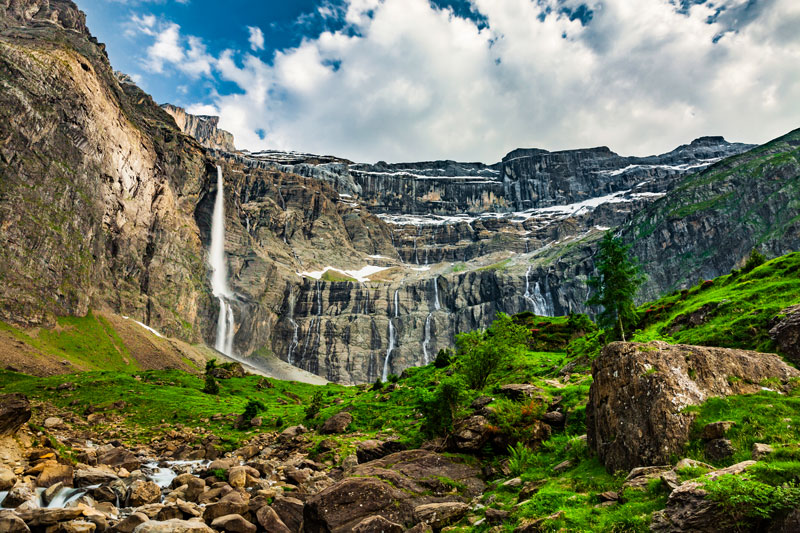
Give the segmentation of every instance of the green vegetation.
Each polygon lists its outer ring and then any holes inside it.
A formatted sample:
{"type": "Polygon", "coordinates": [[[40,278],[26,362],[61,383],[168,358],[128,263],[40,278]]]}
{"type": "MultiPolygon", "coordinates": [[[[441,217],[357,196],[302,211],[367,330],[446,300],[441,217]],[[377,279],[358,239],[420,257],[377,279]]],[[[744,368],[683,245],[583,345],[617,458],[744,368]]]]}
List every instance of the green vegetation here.
{"type": "Polygon", "coordinates": [[[613,232],[608,230],[599,245],[595,263],[598,275],[588,279],[588,286],[595,291],[586,304],[593,306],[602,306],[602,310],[598,315],[598,322],[600,326],[608,330],[613,330],[615,335],[625,340],[625,328],[636,321],[637,316],[634,304],[634,299],[645,278],[635,258],[630,257],[630,245],[624,245],[621,239],[614,236],[613,232]]]}
{"type": "Polygon", "coordinates": [[[457,335],[456,340],[458,351],[458,366],[465,379],[466,383],[470,388],[478,390],[485,386],[491,374],[504,362],[517,353],[526,349],[531,334],[530,330],[514,322],[511,317],[503,313],[499,313],[497,318],[487,331],[477,330],[457,335]]]}
{"type": "Polygon", "coordinates": [[[356,282],[357,280],[341,272],[329,269],[323,273],[320,279],[323,281],[332,282],[356,282]]]}

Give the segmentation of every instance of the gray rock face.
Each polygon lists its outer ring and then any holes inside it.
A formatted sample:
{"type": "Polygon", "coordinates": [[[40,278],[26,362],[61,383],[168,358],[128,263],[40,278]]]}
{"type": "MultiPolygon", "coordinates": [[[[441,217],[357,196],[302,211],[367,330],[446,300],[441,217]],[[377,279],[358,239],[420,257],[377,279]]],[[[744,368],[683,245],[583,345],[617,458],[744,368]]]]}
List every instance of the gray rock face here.
{"type": "Polygon", "coordinates": [[[173,117],[179,129],[183,132],[193,137],[202,145],[208,148],[229,151],[235,151],[234,138],[231,133],[218,128],[219,117],[215,116],[197,115],[188,114],[183,108],[169,104],[165,104],[160,107],[173,117]]]}

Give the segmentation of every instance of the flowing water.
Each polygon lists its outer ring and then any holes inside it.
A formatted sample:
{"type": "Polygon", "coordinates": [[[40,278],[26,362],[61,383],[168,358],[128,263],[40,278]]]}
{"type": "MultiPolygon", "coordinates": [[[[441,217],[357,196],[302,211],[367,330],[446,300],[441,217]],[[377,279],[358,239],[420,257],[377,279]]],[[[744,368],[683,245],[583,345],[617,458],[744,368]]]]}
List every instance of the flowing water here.
{"type": "Polygon", "coordinates": [[[526,301],[530,304],[531,310],[534,314],[541,316],[551,316],[547,309],[550,307],[541,292],[539,282],[537,281],[534,286],[533,292],[531,292],[529,278],[532,268],[530,265],[526,271],[525,280],[525,292],[523,296],[526,301]]]}
{"type": "Polygon", "coordinates": [[[213,295],[219,300],[220,308],[217,324],[215,347],[219,352],[229,356],[233,356],[233,343],[235,328],[233,309],[230,303],[234,296],[228,285],[227,276],[227,267],[225,257],[225,225],[224,202],[224,186],[222,170],[221,166],[217,166],[217,191],[212,218],[211,239],[209,250],[209,263],[212,270],[211,285],[213,295]]]}

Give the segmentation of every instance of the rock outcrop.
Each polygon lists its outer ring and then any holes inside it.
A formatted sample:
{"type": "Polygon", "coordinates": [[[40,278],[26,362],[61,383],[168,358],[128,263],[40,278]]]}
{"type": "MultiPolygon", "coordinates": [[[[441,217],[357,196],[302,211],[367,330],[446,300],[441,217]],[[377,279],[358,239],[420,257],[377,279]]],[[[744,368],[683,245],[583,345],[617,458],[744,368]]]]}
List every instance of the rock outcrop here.
{"type": "Polygon", "coordinates": [[[0,437],[14,434],[18,429],[30,419],[31,415],[31,407],[26,395],[15,393],[13,394],[4,394],[0,395],[0,437]]]}
{"type": "Polygon", "coordinates": [[[753,393],[761,390],[760,381],[774,378],[783,383],[800,375],[800,371],[788,366],[776,355],[740,350],[668,344],[656,341],[646,344],[617,342],[608,345],[592,365],[593,382],[587,407],[587,431],[589,444],[609,471],[629,470],[635,467],[668,464],[671,457],[681,454],[688,441],[694,414],[683,412],[684,407],[700,404],[711,397],[753,393]]]}
{"type": "Polygon", "coordinates": [[[770,336],[776,343],[780,351],[790,360],[796,364],[800,364],[800,305],[796,305],[783,310],[778,315],[783,318],[777,319],[769,332],[770,336]]]}
{"type": "Polygon", "coordinates": [[[160,107],[172,116],[179,129],[184,133],[193,137],[203,146],[207,148],[232,152],[236,150],[233,135],[229,132],[218,128],[219,117],[215,116],[199,115],[194,115],[186,112],[183,108],[169,104],[165,104],[160,107]]]}

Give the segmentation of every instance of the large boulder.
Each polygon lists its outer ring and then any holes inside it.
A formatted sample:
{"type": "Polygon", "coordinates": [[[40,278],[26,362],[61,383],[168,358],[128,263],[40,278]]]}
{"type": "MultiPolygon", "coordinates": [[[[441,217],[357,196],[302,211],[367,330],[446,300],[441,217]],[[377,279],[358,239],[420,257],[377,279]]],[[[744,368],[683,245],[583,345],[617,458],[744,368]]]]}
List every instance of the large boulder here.
{"type": "Polygon", "coordinates": [[[784,309],[778,316],[782,318],[776,319],[775,323],[769,332],[770,337],[775,341],[779,349],[788,359],[797,364],[800,364],[800,304],[784,309]]]}
{"type": "Polygon", "coordinates": [[[50,487],[58,483],[62,483],[66,486],[72,486],[73,482],[73,468],[72,466],[55,463],[46,465],[42,470],[37,479],[37,485],[40,487],[50,487]]]}
{"type": "Polygon", "coordinates": [[[386,441],[374,440],[367,440],[359,443],[356,450],[356,455],[359,463],[363,464],[373,460],[379,459],[393,453],[405,450],[406,446],[399,441],[391,440],[386,441]]]}
{"type": "Polygon", "coordinates": [[[767,378],[786,383],[792,378],[800,375],[800,371],[788,366],[777,355],[741,350],[669,344],[655,340],[647,344],[618,342],[609,344],[592,364],[593,381],[586,412],[588,443],[609,471],[629,470],[635,467],[670,463],[670,457],[682,454],[688,440],[694,415],[683,411],[686,406],[701,404],[711,397],[754,393],[760,390],[760,382],[767,378]]]}
{"type": "Polygon", "coordinates": [[[149,520],[137,526],[133,533],[216,533],[211,528],[202,522],[191,520],[187,521],[175,519],[172,520],[160,521],[149,520]]]}
{"type": "Polygon", "coordinates": [[[16,476],[12,470],[4,466],[0,465],[0,491],[6,491],[13,487],[16,481],[16,476]]]}
{"type": "Polygon", "coordinates": [[[130,507],[137,507],[158,502],[161,498],[161,489],[157,484],[151,481],[135,480],[130,486],[128,493],[127,502],[130,507]]]}
{"type": "Polygon", "coordinates": [[[347,412],[341,412],[328,418],[320,429],[320,433],[325,434],[339,434],[344,433],[353,420],[353,416],[347,412]]]}
{"type": "Polygon", "coordinates": [[[140,462],[134,454],[121,447],[114,447],[97,454],[97,463],[101,465],[105,465],[118,468],[124,468],[130,471],[134,471],[140,467],[140,462]]]}
{"type": "Polygon", "coordinates": [[[0,436],[5,436],[14,434],[23,425],[31,418],[31,409],[30,404],[26,396],[18,393],[0,395],[0,436]]]}
{"type": "Polygon", "coordinates": [[[0,511],[0,531],[7,533],[30,533],[30,530],[23,520],[11,511],[5,510],[0,511]]]}

